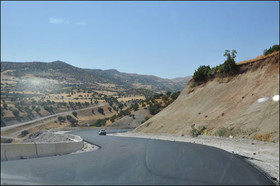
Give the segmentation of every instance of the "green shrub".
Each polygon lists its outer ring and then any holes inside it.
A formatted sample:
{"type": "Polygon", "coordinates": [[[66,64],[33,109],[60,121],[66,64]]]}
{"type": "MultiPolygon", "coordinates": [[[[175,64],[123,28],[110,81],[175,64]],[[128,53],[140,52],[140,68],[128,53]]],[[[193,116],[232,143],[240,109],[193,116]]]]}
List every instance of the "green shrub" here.
{"type": "Polygon", "coordinates": [[[208,73],[210,70],[210,66],[206,66],[205,65],[201,66],[194,72],[193,77],[194,81],[203,81],[207,80],[208,74],[208,73]]]}
{"type": "Polygon", "coordinates": [[[106,119],[99,119],[94,123],[90,125],[93,126],[100,127],[105,125],[106,121],[106,119]]]}
{"type": "Polygon", "coordinates": [[[70,123],[71,127],[76,127],[78,123],[78,120],[77,120],[71,116],[69,115],[66,116],[67,119],[70,123]]]}
{"type": "Polygon", "coordinates": [[[161,105],[158,103],[154,103],[156,104],[151,104],[149,108],[150,114],[154,115],[158,113],[158,111],[159,113],[161,109],[161,105]]]}
{"type": "Polygon", "coordinates": [[[226,136],[227,137],[231,135],[231,130],[227,128],[223,127],[219,128],[215,133],[216,136],[226,136]]]}
{"type": "Polygon", "coordinates": [[[116,115],[113,115],[110,119],[111,122],[114,122],[117,117],[116,115]]]}
{"type": "Polygon", "coordinates": [[[74,117],[78,117],[76,116],[78,115],[76,111],[73,111],[72,113],[74,117]]]}
{"type": "Polygon", "coordinates": [[[171,96],[171,97],[173,100],[178,99],[176,98],[180,95],[180,91],[176,92],[174,92],[171,96]]]}
{"type": "Polygon", "coordinates": [[[29,134],[30,133],[26,130],[25,130],[21,132],[21,136],[23,136],[23,137],[29,134]]]}
{"type": "Polygon", "coordinates": [[[221,66],[221,72],[225,73],[229,73],[230,72],[237,67],[236,66],[234,59],[230,58],[228,59],[224,62],[223,66],[221,66]]]}
{"type": "Polygon", "coordinates": [[[38,113],[39,113],[41,109],[38,107],[34,109],[36,110],[35,111],[38,113]]]}
{"type": "Polygon", "coordinates": [[[100,107],[99,106],[98,111],[99,113],[103,115],[106,115],[104,113],[104,109],[100,107]]]}
{"type": "Polygon", "coordinates": [[[204,66],[206,65],[201,66],[194,72],[193,77],[194,81],[205,81],[209,78],[207,77],[215,77],[216,73],[218,71],[222,73],[227,74],[237,67],[237,66],[235,63],[235,58],[237,53],[236,50],[232,50],[230,53],[230,50],[225,50],[224,56],[228,57],[227,58],[224,63],[212,68],[209,67],[211,66],[204,66]]]}
{"type": "Polygon", "coordinates": [[[13,109],[12,112],[15,117],[18,117],[19,115],[19,111],[17,109],[13,109]]]}
{"type": "Polygon", "coordinates": [[[66,117],[69,122],[73,117],[71,115],[67,115],[66,117]]]}
{"type": "Polygon", "coordinates": [[[134,111],[137,111],[139,107],[137,103],[135,104],[134,104],[131,106],[134,111]]]}
{"type": "Polygon", "coordinates": [[[66,121],[66,117],[62,116],[58,116],[58,121],[61,122],[65,122],[66,121]]]}
{"type": "Polygon", "coordinates": [[[191,134],[193,137],[197,137],[199,135],[203,134],[204,130],[208,129],[205,127],[207,126],[201,126],[196,129],[193,124],[191,127],[192,128],[191,133],[191,134]]]}
{"type": "Polygon", "coordinates": [[[121,110],[119,114],[118,113],[118,117],[127,116],[125,115],[129,115],[132,113],[127,109],[125,110],[121,110]]]}
{"type": "Polygon", "coordinates": [[[155,99],[158,99],[164,95],[162,94],[156,94],[156,96],[155,94],[153,98],[155,99]]]}
{"type": "Polygon", "coordinates": [[[227,58],[226,60],[220,68],[221,72],[225,73],[229,73],[231,71],[235,68],[236,68],[235,60],[234,60],[236,56],[236,52],[237,54],[236,50],[232,50],[230,54],[230,51],[229,50],[225,50],[225,52],[224,56],[228,57],[227,58]]]}
{"type": "Polygon", "coordinates": [[[279,51],[280,50],[280,46],[278,45],[274,45],[268,49],[264,50],[264,55],[267,55],[272,53],[276,51],[279,51]]]}
{"type": "Polygon", "coordinates": [[[73,118],[70,120],[71,125],[70,123],[71,127],[76,127],[78,123],[78,120],[77,120],[73,118]]]}
{"type": "Polygon", "coordinates": [[[44,109],[47,111],[51,114],[55,113],[53,111],[53,107],[51,106],[46,106],[45,104],[44,109]]]}

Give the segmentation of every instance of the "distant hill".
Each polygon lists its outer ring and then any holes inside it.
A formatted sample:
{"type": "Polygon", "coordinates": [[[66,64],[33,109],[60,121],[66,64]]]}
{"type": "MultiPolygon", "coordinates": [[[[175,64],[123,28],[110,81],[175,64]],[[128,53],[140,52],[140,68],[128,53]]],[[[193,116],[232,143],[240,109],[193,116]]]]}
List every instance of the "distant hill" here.
{"type": "Polygon", "coordinates": [[[185,87],[188,83],[192,77],[193,76],[187,76],[185,77],[179,77],[171,79],[171,81],[173,81],[175,83],[184,85],[184,89],[185,87]]]}
{"type": "MultiPolygon", "coordinates": [[[[71,65],[61,61],[56,61],[52,62],[1,62],[1,76],[2,72],[6,72],[6,75],[21,79],[32,77],[53,80],[56,82],[51,86],[47,83],[44,84],[49,89],[61,87],[63,84],[63,87],[73,87],[90,88],[90,87],[103,90],[110,90],[112,89],[122,91],[133,89],[147,90],[156,93],[171,91],[171,92],[178,91],[182,90],[186,85],[187,81],[189,80],[189,76],[184,78],[178,78],[174,80],[166,79],[150,75],[143,75],[127,73],[120,72],[114,69],[105,70],[95,69],[86,69],[75,67],[71,65]]],[[[16,85],[19,90],[21,85],[16,85]]]]}

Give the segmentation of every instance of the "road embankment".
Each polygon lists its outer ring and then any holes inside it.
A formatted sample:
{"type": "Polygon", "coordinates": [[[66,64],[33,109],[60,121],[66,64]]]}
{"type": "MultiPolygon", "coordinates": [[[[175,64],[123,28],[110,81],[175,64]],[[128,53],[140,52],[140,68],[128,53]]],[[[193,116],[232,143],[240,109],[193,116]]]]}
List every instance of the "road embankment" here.
{"type": "Polygon", "coordinates": [[[71,141],[65,142],[55,142],[51,143],[41,142],[25,143],[11,144],[7,144],[1,143],[1,161],[14,160],[21,159],[34,158],[50,156],[61,155],[68,154],[82,149],[84,145],[83,139],[80,137],[75,135],[71,135],[71,141]]]}

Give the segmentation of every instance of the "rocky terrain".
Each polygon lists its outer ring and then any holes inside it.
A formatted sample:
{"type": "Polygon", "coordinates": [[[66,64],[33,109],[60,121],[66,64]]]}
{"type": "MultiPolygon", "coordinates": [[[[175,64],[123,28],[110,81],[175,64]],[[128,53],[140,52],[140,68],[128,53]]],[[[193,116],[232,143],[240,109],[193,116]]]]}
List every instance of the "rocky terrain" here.
{"type": "Polygon", "coordinates": [[[40,131],[39,131],[30,135],[27,139],[23,140],[22,143],[41,142],[67,142],[72,141],[72,139],[70,135],[59,133],[58,134],[53,131],[55,130],[42,130],[40,131]]]}
{"type": "MultiPolygon", "coordinates": [[[[66,133],[69,131],[62,131],[51,129],[49,130],[42,130],[32,134],[26,139],[19,143],[44,143],[61,142],[66,142],[73,141],[72,136],[66,133]]],[[[73,154],[78,153],[87,152],[91,151],[96,150],[100,148],[95,145],[93,145],[84,141],[84,145],[82,149],[73,153],[73,154]]]]}
{"type": "Polygon", "coordinates": [[[125,116],[120,119],[117,121],[109,125],[110,127],[127,128],[135,128],[144,122],[145,122],[147,117],[151,117],[150,111],[146,109],[142,109],[135,112],[134,111],[134,116],[125,116]]]}

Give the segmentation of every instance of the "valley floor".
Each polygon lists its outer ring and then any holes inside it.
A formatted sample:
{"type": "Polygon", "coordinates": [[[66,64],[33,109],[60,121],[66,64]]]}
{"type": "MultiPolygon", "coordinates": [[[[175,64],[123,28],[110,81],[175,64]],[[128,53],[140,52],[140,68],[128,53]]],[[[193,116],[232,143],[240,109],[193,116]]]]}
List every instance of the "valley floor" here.
{"type": "Polygon", "coordinates": [[[232,153],[238,154],[251,162],[253,166],[259,169],[265,171],[263,172],[274,179],[275,183],[279,185],[279,143],[273,143],[254,140],[247,139],[243,138],[228,138],[213,136],[202,135],[197,137],[185,136],[178,135],[174,134],[162,134],[140,133],[128,132],[124,133],[108,134],[113,135],[127,137],[147,138],[164,140],[185,142],[201,144],[216,147],[232,153]]]}

